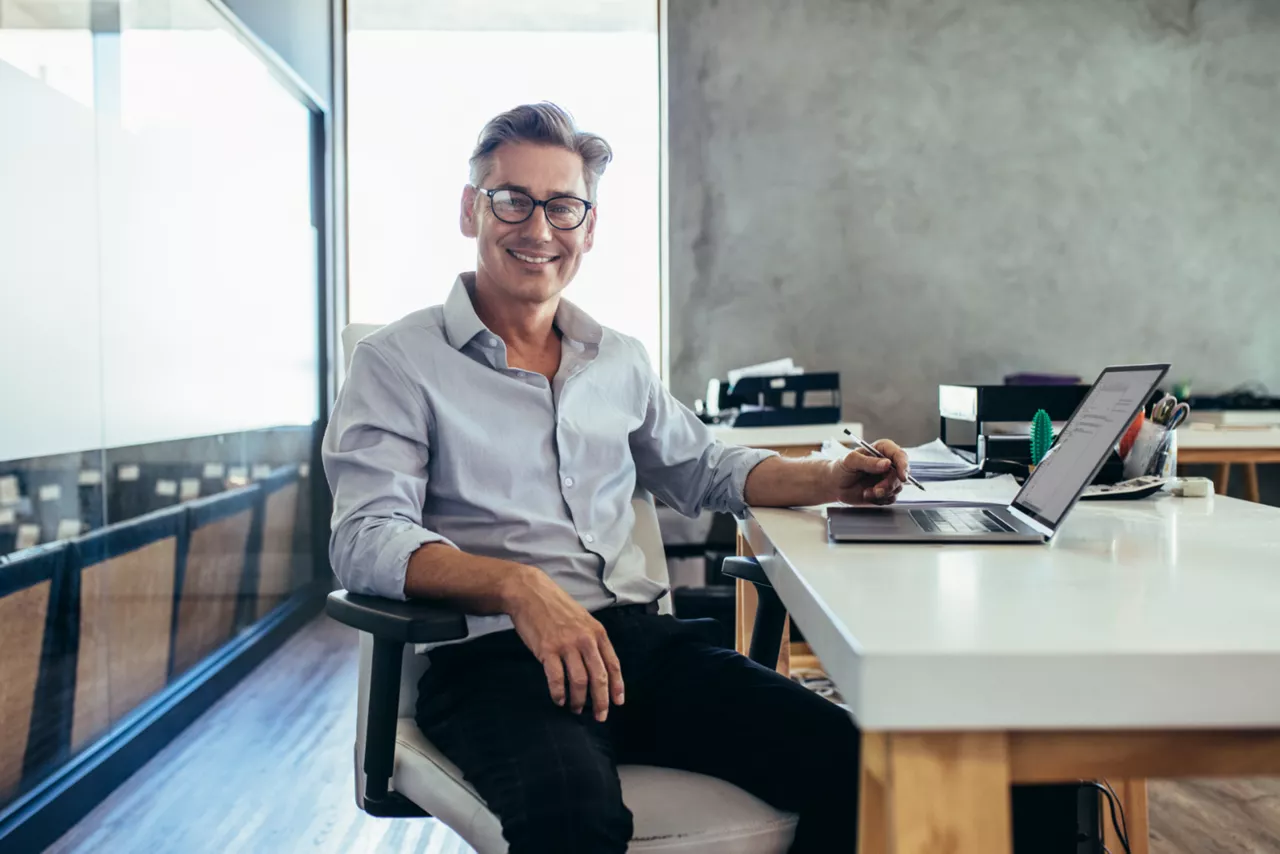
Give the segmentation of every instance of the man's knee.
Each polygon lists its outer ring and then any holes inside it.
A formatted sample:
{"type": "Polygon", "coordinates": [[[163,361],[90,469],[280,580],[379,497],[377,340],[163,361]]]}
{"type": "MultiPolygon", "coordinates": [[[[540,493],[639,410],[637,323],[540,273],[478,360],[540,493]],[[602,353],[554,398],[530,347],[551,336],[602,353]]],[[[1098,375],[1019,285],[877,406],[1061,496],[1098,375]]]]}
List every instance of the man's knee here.
{"type": "Polygon", "coordinates": [[[509,854],[551,854],[609,854],[625,852],[633,831],[632,814],[623,803],[617,777],[609,774],[604,780],[595,774],[570,776],[566,774],[533,789],[526,804],[509,812],[502,822],[504,835],[509,845],[509,854]]]}
{"type": "Polygon", "coordinates": [[[794,745],[790,753],[799,767],[792,769],[795,774],[825,796],[844,798],[856,792],[860,769],[861,747],[861,734],[848,713],[840,705],[824,700],[819,704],[810,704],[805,711],[803,724],[794,730],[804,743],[794,745]]]}

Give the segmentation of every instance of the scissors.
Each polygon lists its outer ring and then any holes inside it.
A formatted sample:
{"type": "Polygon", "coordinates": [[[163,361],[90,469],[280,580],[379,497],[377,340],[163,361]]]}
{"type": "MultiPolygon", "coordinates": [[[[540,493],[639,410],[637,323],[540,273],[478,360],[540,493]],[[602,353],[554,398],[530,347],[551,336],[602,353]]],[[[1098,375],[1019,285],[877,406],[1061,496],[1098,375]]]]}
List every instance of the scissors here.
{"type": "Polygon", "coordinates": [[[1159,424],[1164,425],[1168,429],[1172,429],[1182,422],[1189,414],[1190,408],[1187,403],[1179,403],[1173,395],[1165,394],[1152,408],[1152,420],[1159,424]]]}
{"type": "Polygon", "coordinates": [[[1175,408],[1179,405],[1177,399],[1172,395],[1166,394],[1152,406],[1151,419],[1157,423],[1162,424],[1166,424],[1172,415],[1175,408]]]}
{"type": "Polygon", "coordinates": [[[1188,404],[1184,402],[1178,404],[1174,407],[1164,423],[1167,430],[1173,430],[1189,416],[1190,408],[1188,404]]]}

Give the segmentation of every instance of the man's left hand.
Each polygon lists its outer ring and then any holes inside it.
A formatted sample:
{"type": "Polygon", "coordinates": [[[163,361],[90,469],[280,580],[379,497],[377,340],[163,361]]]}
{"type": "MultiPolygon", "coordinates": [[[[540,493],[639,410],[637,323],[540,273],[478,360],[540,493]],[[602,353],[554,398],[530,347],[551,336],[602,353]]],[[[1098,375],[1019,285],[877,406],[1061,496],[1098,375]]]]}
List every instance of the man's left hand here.
{"type": "Polygon", "coordinates": [[[893,503],[906,481],[908,469],[908,459],[906,454],[894,441],[883,439],[871,444],[888,459],[875,457],[861,448],[853,450],[841,460],[833,463],[832,474],[835,481],[838,500],[848,504],[863,504],[867,503],[884,505],[893,503]]]}

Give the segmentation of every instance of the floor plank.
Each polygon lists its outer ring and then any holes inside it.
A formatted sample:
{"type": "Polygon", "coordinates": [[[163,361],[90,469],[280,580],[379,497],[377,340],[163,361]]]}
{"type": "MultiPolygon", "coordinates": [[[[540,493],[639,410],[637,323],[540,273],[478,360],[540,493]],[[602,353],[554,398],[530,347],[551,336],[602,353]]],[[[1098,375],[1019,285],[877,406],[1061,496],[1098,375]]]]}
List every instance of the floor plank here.
{"type": "Polygon", "coordinates": [[[1218,780],[1152,781],[1149,785],[1150,818],[1152,835],[1151,854],[1273,854],[1280,851],[1280,779],[1251,779],[1247,780],[1218,780]]]}
{"type": "MultiPolygon", "coordinates": [[[[353,798],[351,753],[355,727],[356,633],[322,616],[307,626],[48,850],[60,854],[157,854],[176,850],[189,854],[275,854],[282,852],[357,854],[392,851],[407,854],[472,854],[461,839],[433,819],[373,819],[356,809],[353,798]]],[[[1280,851],[1280,779],[1163,782],[1150,783],[1151,854],[1273,854],[1280,851]]]]}
{"type": "Polygon", "coordinates": [[[59,854],[183,852],[187,854],[326,852],[357,854],[392,851],[407,854],[467,854],[472,851],[461,839],[433,819],[373,819],[356,808],[352,780],[357,653],[356,632],[322,616],[303,629],[48,850],[59,854]]]}

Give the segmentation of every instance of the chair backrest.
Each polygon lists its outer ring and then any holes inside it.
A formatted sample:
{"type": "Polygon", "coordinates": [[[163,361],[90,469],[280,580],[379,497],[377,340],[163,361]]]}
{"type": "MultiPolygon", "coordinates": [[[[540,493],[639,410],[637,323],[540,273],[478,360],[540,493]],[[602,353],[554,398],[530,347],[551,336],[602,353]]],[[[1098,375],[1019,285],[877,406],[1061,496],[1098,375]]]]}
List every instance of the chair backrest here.
{"type": "Polygon", "coordinates": [[[365,337],[381,328],[379,324],[348,324],[341,333],[341,342],[343,354],[344,373],[349,371],[353,352],[357,343],[365,337]]]}

